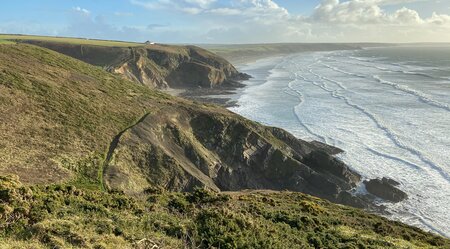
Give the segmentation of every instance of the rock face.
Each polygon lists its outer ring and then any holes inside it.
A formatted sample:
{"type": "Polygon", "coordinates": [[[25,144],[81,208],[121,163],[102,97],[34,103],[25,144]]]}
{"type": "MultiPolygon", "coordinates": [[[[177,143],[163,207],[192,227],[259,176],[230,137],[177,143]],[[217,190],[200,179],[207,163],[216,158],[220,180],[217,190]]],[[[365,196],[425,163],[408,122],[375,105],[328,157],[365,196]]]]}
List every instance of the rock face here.
{"type": "Polygon", "coordinates": [[[204,49],[194,46],[176,46],[155,44],[132,47],[106,47],[90,45],[85,45],[69,44],[45,41],[23,40],[22,42],[33,44],[50,49],[86,62],[90,64],[103,67],[108,71],[122,75],[125,78],[143,84],[152,88],[195,88],[199,87],[206,88],[216,87],[222,85],[236,84],[236,81],[247,79],[250,76],[238,72],[234,66],[224,59],[204,49]]]}
{"type": "Polygon", "coordinates": [[[407,194],[396,187],[400,184],[399,183],[391,179],[383,177],[382,179],[372,179],[368,181],[364,181],[364,183],[368,192],[380,198],[394,202],[399,202],[407,198],[407,194]]]}
{"type": "Polygon", "coordinates": [[[123,191],[130,194],[138,194],[147,188],[156,186],[175,191],[188,191],[197,186],[202,186],[219,191],[234,191],[246,189],[264,189],[297,191],[311,194],[336,202],[357,203],[349,193],[343,200],[342,194],[356,186],[361,177],[344,164],[314,144],[298,139],[281,129],[262,126],[224,110],[204,108],[195,109],[178,107],[165,109],[148,115],[140,122],[125,132],[120,138],[111,161],[105,171],[105,179],[109,188],[123,191]]]}

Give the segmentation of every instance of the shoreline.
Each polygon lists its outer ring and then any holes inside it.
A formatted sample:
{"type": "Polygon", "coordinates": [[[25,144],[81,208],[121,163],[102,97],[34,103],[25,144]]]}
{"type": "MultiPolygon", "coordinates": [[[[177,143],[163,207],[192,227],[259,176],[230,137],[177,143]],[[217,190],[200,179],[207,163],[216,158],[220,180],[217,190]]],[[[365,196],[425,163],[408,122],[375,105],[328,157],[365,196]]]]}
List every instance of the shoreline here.
{"type": "MultiPolygon", "coordinates": [[[[210,104],[215,104],[223,107],[228,109],[232,107],[238,107],[239,91],[241,90],[245,90],[247,86],[246,82],[251,81],[254,76],[249,74],[250,78],[249,79],[232,81],[227,84],[212,88],[194,88],[172,89],[167,89],[162,91],[170,94],[174,96],[185,98],[194,101],[210,104]]],[[[291,54],[278,54],[276,55],[265,55],[258,57],[247,58],[240,61],[239,63],[233,62],[232,63],[239,72],[242,72],[242,68],[258,62],[257,61],[278,59],[285,56],[289,56],[291,54]]],[[[298,54],[305,53],[303,52],[299,52],[298,54]]]]}
{"type": "MultiPolygon", "coordinates": [[[[424,216],[420,213],[426,205],[421,205],[409,212],[404,211],[411,207],[415,207],[418,203],[414,200],[419,196],[415,191],[416,187],[421,185],[415,185],[415,181],[406,179],[398,172],[411,172],[415,170],[411,169],[408,169],[408,165],[404,165],[400,162],[382,161],[378,160],[376,164],[374,160],[358,164],[359,157],[350,158],[355,154],[349,149],[354,147],[347,147],[342,144],[338,147],[345,149],[349,153],[345,153],[342,157],[340,155],[341,160],[345,160],[346,164],[350,166],[352,169],[357,170],[369,179],[386,176],[400,181],[404,190],[412,197],[398,205],[388,203],[386,204],[389,212],[389,215],[382,212],[376,212],[376,213],[397,221],[405,222],[410,225],[413,225],[434,233],[439,234],[445,237],[448,237],[448,230],[443,229],[442,223],[435,219],[437,217],[442,216],[441,208],[435,210],[440,211],[430,216],[427,214],[424,216]],[[377,170],[381,162],[388,166],[382,166],[385,167],[397,167],[397,170],[381,171],[377,170]],[[426,219],[432,219],[435,223],[429,223],[426,219]]],[[[257,78],[254,84],[251,83],[247,86],[251,89],[245,92],[251,97],[247,98],[245,97],[242,102],[245,110],[246,103],[252,99],[248,99],[262,95],[266,96],[263,91],[259,94],[254,94],[267,87],[259,88],[259,83],[257,78]]],[[[244,113],[236,112],[239,114],[253,120],[265,123],[267,116],[258,115],[264,111],[263,107],[260,108],[247,113],[252,115],[248,116],[244,113]],[[254,115],[263,117],[260,120],[252,118],[254,115]]],[[[274,94],[286,85],[279,85],[276,87],[274,83],[270,83],[266,84],[269,86],[271,91],[266,91],[265,94],[274,94]]],[[[317,85],[305,83],[306,84],[300,84],[302,87],[309,86],[319,91],[323,92],[323,94],[327,94],[327,90],[321,90],[317,85]]],[[[270,126],[282,127],[285,122],[280,122],[275,120],[274,123],[268,122],[270,126]]],[[[261,103],[261,104],[270,102],[273,98],[261,98],[257,103],[261,103]]],[[[442,195],[434,195],[432,191],[429,197],[425,198],[428,200],[434,200],[442,195]]],[[[360,113],[360,109],[356,109],[357,115],[362,115],[361,119],[366,120],[367,118],[364,113],[360,113]]],[[[381,85],[372,85],[370,86],[376,89],[390,86],[383,84],[381,85]]],[[[295,131],[297,129],[290,130],[285,126],[283,128],[291,132],[295,131]]],[[[389,137],[383,137],[382,143],[385,139],[389,143],[389,137]]],[[[391,153],[395,156],[395,150],[393,150],[385,153],[391,153]]],[[[304,91],[309,91],[303,87],[301,90],[305,95],[304,91]]],[[[395,89],[389,89],[394,92],[400,90],[393,88],[395,89]]],[[[374,132],[381,132],[375,127],[374,132]]],[[[241,72],[242,66],[246,66],[241,64],[239,68],[241,72]]],[[[344,84],[352,85],[351,81],[344,84]]],[[[299,134],[296,138],[303,138],[299,134]]],[[[387,150],[392,147],[383,147],[387,150]]],[[[275,109],[275,110],[276,112],[282,109],[275,109]]],[[[265,70],[265,68],[260,68],[260,70],[265,70]]],[[[417,177],[417,175],[412,175],[412,177],[417,177]]],[[[252,74],[247,71],[243,71],[250,74],[252,74]]],[[[370,124],[373,121],[368,120],[370,124]]],[[[354,132],[359,131],[356,128],[354,132]]],[[[314,52],[322,52],[320,51],[311,51],[314,52]]],[[[304,109],[305,105],[300,109],[304,109]]],[[[254,69],[253,66],[250,71],[254,69]]],[[[276,104],[280,106],[280,103],[276,104]]],[[[332,138],[330,141],[334,141],[332,138]]],[[[359,148],[365,148],[360,146],[359,148]]],[[[364,153],[359,155],[365,155],[364,153]]],[[[388,158],[387,160],[393,160],[388,158]]],[[[428,180],[424,180],[426,183],[428,180]]],[[[343,102],[344,106],[345,102],[343,102]]]]}

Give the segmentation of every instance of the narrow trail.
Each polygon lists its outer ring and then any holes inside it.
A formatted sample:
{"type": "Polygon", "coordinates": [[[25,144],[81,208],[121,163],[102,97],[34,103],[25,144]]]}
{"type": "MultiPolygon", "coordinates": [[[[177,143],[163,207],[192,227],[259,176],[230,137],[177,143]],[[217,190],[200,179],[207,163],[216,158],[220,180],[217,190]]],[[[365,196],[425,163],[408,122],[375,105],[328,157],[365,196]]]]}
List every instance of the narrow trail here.
{"type": "Polygon", "coordinates": [[[147,112],[137,120],[137,121],[118,133],[112,140],[108,148],[108,152],[107,153],[104,161],[99,169],[98,176],[102,190],[107,191],[109,190],[105,182],[104,177],[106,170],[110,163],[112,159],[113,154],[119,142],[122,135],[127,131],[131,129],[143,121],[143,120],[151,113],[147,112]]]}

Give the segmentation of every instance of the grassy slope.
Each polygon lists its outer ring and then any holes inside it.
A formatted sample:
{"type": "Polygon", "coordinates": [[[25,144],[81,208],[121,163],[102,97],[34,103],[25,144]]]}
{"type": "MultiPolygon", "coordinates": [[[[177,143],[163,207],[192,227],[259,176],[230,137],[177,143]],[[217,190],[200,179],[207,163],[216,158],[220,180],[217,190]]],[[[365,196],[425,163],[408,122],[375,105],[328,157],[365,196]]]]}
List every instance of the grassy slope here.
{"type": "Polygon", "coordinates": [[[14,178],[0,177],[0,243],[3,248],[22,248],[32,245],[36,248],[130,248],[138,242],[146,239],[151,240],[163,248],[449,248],[449,241],[414,228],[354,209],[330,203],[301,193],[264,191],[217,194],[200,189],[190,193],[172,193],[154,189],[148,192],[147,201],[136,200],[119,193],[109,193],[80,189],[66,185],[54,185],[46,187],[24,187],[14,178]]]}
{"type": "Polygon", "coordinates": [[[0,173],[0,243],[3,248],[26,248],[33,244],[37,248],[55,247],[68,248],[126,248],[143,238],[152,239],[160,245],[171,248],[183,247],[260,248],[295,248],[311,246],[362,248],[372,246],[372,248],[427,247],[434,245],[449,246],[449,241],[407,226],[353,209],[336,205],[298,193],[231,193],[229,198],[201,191],[190,194],[164,192],[157,189],[149,190],[144,199],[134,199],[119,193],[108,193],[101,189],[102,164],[107,148],[113,137],[147,113],[156,111],[165,106],[208,109],[213,113],[227,115],[227,111],[220,108],[195,104],[168,96],[119,78],[100,69],[48,50],[28,45],[0,45],[0,173]],[[36,183],[53,183],[49,185],[35,185],[26,188],[16,179],[3,176],[7,173],[16,173],[29,185],[36,183]],[[63,180],[67,182],[62,186],[54,183],[63,180]]]}
{"type": "Polygon", "coordinates": [[[100,161],[111,139],[121,130],[147,112],[158,108],[159,102],[171,101],[169,96],[148,89],[105,72],[101,69],[51,51],[28,45],[0,45],[0,148],[1,163],[0,172],[17,174],[21,176],[21,180],[28,183],[45,183],[66,180],[71,176],[70,172],[78,172],[88,168],[96,168],[95,164],[100,161]]]}
{"type": "Polygon", "coordinates": [[[142,43],[129,42],[117,41],[104,40],[88,39],[76,38],[56,37],[42,36],[24,35],[20,35],[0,34],[0,43],[2,39],[3,40],[24,40],[47,41],[64,43],[84,45],[93,45],[113,47],[125,47],[142,46],[142,43]]]}

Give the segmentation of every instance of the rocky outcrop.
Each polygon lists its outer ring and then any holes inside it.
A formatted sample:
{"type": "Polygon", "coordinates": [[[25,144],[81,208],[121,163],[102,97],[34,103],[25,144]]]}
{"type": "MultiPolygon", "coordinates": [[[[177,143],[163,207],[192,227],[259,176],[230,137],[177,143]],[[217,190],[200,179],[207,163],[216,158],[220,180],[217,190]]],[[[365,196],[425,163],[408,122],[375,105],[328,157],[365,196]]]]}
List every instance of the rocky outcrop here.
{"type": "Polygon", "coordinates": [[[125,78],[153,88],[210,88],[225,85],[235,85],[237,81],[248,79],[250,76],[238,72],[234,66],[224,59],[204,49],[194,46],[179,46],[156,44],[146,45],[131,47],[113,47],[62,43],[45,41],[29,40],[22,40],[21,42],[32,44],[47,48],[83,61],[93,65],[100,66],[111,72],[119,74],[125,78]]]}
{"type": "Polygon", "coordinates": [[[373,179],[366,181],[364,181],[364,183],[368,192],[380,198],[394,202],[399,202],[406,199],[407,198],[407,194],[396,187],[400,184],[394,180],[384,177],[381,179],[373,179]]]}
{"type": "Polygon", "coordinates": [[[202,186],[218,191],[236,191],[246,189],[265,189],[298,191],[321,197],[336,202],[359,205],[363,201],[347,192],[354,188],[360,180],[360,176],[330,154],[312,143],[297,139],[282,129],[262,126],[224,110],[208,107],[195,109],[178,107],[176,108],[166,108],[162,111],[149,114],[139,123],[124,133],[115,149],[113,157],[105,172],[105,180],[109,188],[123,191],[130,194],[137,194],[148,188],[160,187],[176,191],[190,191],[195,187],[202,186]]]}

